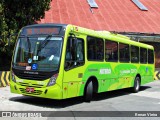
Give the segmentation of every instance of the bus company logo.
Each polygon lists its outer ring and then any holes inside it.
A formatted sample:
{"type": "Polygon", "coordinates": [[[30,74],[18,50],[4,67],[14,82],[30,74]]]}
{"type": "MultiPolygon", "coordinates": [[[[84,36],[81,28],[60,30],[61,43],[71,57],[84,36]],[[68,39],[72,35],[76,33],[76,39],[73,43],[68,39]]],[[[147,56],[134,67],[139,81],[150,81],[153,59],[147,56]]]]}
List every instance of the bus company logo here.
{"type": "Polygon", "coordinates": [[[34,72],[28,71],[24,71],[24,73],[29,74],[40,74],[38,72],[34,72]]]}

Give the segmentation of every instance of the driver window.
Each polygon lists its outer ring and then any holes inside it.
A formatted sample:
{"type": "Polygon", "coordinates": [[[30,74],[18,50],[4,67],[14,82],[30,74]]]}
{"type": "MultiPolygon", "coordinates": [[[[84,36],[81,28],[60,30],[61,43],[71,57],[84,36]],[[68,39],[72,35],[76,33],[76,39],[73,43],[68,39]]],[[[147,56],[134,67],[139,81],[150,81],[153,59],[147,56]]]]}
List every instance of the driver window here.
{"type": "Polygon", "coordinates": [[[81,66],[84,64],[84,43],[83,39],[79,38],[73,38],[69,37],[67,43],[66,51],[65,64],[65,70],[68,70],[76,67],[81,66]]]}

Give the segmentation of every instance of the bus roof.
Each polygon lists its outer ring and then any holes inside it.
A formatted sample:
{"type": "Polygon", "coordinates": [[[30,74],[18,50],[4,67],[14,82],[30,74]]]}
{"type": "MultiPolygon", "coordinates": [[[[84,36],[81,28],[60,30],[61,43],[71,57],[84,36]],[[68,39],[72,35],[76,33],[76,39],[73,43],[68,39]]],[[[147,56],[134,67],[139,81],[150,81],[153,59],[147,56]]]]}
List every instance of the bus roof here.
{"type": "Polygon", "coordinates": [[[69,25],[67,26],[72,32],[84,34],[91,36],[98,37],[98,38],[102,38],[110,40],[119,42],[128,44],[138,46],[145,48],[152,49],[154,49],[153,46],[143,43],[137,42],[132,40],[128,37],[120,34],[116,34],[108,31],[97,31],[81,27],[73,25],[69,25]]]}

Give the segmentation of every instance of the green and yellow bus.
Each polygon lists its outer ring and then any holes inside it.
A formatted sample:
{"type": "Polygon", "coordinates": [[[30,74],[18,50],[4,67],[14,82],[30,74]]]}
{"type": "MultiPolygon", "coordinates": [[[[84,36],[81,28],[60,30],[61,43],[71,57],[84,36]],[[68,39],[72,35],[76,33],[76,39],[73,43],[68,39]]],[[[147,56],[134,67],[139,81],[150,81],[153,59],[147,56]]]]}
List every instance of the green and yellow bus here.
{"type": "Polygon", "coordinates": [[[11,66],[10,89],[12,93],[16,93],[24,95],[47,98],[56,99],[63,99],[75,97],[80,96],[84,96],[85,100],[88,101],[92,100],[93,93],[97,93],[115,90],[125,88],[131,88],[134,92],[138,92],[141,85],[150,82],[154,80],[154,49],[152,46],[142,43],[136,42],[131,40],[125,36],[105,31],[96,31],[72,25],[68,24],[37,24],[35,25],[30,25],[22,28],[19,33],[15,48],[11,66]]]}

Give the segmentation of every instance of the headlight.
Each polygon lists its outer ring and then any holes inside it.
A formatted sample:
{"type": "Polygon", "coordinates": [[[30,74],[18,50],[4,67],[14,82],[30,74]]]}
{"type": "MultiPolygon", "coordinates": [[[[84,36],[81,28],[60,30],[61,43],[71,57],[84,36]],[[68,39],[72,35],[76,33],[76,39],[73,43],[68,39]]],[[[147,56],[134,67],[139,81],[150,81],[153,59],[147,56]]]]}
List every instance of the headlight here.
{"type": "Polygon", "coordinates": [[[56,82],[56,80],[58,76],[58,74],[53,75],[50,79],[50,81],[49,81],[47,86],[51,86],[55,84],[56,82]]]}
{"type": "Polygon", "coordinates": [[[15,82],[16,82],[15,74],[14,74],[12,70],[12,81],[15,82]]]}

